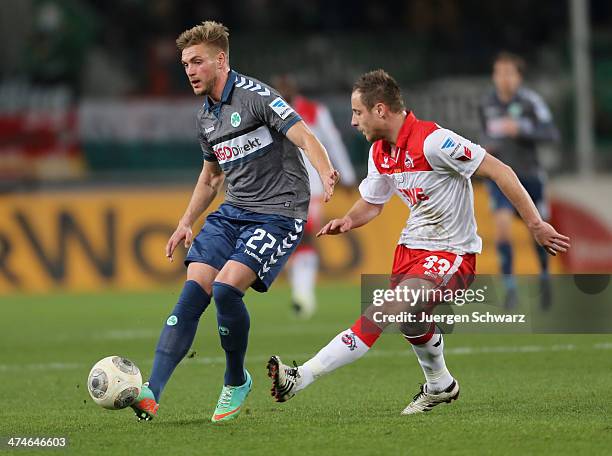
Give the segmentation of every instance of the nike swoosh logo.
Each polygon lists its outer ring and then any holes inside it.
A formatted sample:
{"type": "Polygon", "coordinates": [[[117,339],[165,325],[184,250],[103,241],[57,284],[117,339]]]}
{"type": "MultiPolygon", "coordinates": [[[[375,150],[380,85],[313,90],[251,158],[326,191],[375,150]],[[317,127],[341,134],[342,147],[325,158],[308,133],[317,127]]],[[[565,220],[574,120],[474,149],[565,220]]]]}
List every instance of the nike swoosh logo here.
{"type": "Polygon", "coordinates": [[[227,412],[223,414],[215,414],[213,417],[213,419],[218,420],[230,415],[231,415],[239,411],[241,407],[239,407],[231,411],[227,412]]]}

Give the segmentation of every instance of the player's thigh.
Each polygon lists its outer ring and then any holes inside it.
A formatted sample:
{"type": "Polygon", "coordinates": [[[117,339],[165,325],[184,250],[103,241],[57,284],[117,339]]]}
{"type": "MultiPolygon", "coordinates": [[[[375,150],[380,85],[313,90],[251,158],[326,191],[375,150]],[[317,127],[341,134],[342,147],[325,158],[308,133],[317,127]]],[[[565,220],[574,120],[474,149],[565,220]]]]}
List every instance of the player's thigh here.
{"type": "Polygon", "coordinates": [[[187,268],[187,280],[191,280],[196,281],[209,296],[212,295],[212,285],[220,271],[205,263],[191,262],[187,268]]]}
{"type": "Polygon", "coordinates": [[[364,316],[382,329],[397,321],[405,320],[399,326],[403,333],[409,335],[420,335],[427,331],[429,324],[419,322],[421,315],[427,312],[428,304],[427,299],[428,291],[437,287],[436,283],[427,278],[420,277],[416,275],[407,275],[397,283],[393,278],[390,282],[390,288],[395,291],[391,299],[387,299],[381,304],[375,305],[373,304],[364,310],[364,316]],[[404,327],[411,328],[407,333],[404,329],[404,327]],[[411,319],[413,321],[405,321],[411,319]]]}
{"type": "Polygon", "coordinates": [[[251,285],[256,291],[266,292],[280,272],[288,259],[297,247],[303,235],[304,225],[303,220],[275,215],[251,214],[253,222],[244,227],[240,234],[233,253],[229,259],[239,263],[251,269],[255,275],[255,279],[251,285]]]}
{"type": "MultiPolygon", "coordinates": [[[[472,254],[459,255],[448,251],[429,251],[409,248],[400,244],[396,249],[391,287],[407,287],[408,292],[416,289],[412,313],[431,313],[436,306],[443,304],[451,304],[452,300],[447,299],[449,289],[453,292],[469,288],[475,277],[476,265],[476,256],[472,254]]],[[[408,325],[409,331],[403,331],[407,328],[402,327],[402,333],[409,335],[418,335],[422,334],[423,325],[408,325]]],[[[418,314],[416,320],[420,319],[418,314]]],[[[427,324],[424,329],[428,329],[427,324]]]]}
{"type": "Polygon", "coordinates": [[[238,289],[244,293],[255,281],[257,278],[255,271],[248,266],[235,260],[228,260],[223,268],[219,272],[214,280],[234,287],[238,289]]]}
{"type": "Polygon", "coordinates": [[[511,232],[512,224],[514,217],[514,210],[510,208],[505,207],[501,207],[494,212],[494,221],[496,229],[496,235],[498,240],[508,240],[511,236],[511,232]]]}
{"type": "Polygon", "coordinates": [[[209,292],[212,282],[210,278],[214,275],[213,270],[217,272],[221,270],[235,249],[235,244],[240,232],[240,226],[233,218],[231,212],[232,208],[223,205],[208,216],[201,230],[193,240],[185,258],[185,264],[188,268],[188,277],[191,275],[199,284],[201,279],[207,287],[205,291],[209,292]]]}

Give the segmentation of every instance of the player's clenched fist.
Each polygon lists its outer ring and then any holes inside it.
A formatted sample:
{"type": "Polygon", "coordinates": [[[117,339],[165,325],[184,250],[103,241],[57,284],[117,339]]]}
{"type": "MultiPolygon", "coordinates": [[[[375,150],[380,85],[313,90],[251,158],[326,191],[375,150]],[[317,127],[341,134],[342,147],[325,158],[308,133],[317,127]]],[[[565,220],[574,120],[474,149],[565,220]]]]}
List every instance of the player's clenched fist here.
{"type": "Polygon", "coordinates": [[[336,235],[342,233],[348,232],[352,227],[352,222],[350,218],[346,217],[339,219],[334,219],[329,222],[317,233],[317,237],[324,235],[336,235]]]}
{"type": "Polygon", "coordinates": [[[180,242],[184,240],[184,244],[185,248],[189,248],[192,242],[193,237],[193,233],[191,227],[186,225],[179,225],[174,232],[170,238],[166,246],[166,257],[170,259],[171,263],[173,260],[173,255],[174,251],[180,242]]]}

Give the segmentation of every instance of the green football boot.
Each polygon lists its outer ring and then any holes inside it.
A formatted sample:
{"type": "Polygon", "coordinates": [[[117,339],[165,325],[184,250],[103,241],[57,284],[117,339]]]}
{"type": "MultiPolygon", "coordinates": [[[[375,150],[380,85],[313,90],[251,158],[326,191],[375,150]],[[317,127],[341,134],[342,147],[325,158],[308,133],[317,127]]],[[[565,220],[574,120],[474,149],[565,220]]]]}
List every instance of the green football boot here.
{"type": "Polygon", "coordinates": [[[153,393],[149,387],[148,388],[148,382],[143,384],[139,395],[131,406],[135,413],[139,421],[142,420],[149,421],[157,416],[159,405],[156,401],[153,393]]]}
{"type": "Polygon", "coordinates": [[[213,422],[229,421],[237,418],[241,411],[243,404],[252,388],[252,378],[245,368],[245,374],[246,380],[244,384],[240,386],[233,386],[225,385],[222,390],[215,410],[211,420],[213,422]]]}

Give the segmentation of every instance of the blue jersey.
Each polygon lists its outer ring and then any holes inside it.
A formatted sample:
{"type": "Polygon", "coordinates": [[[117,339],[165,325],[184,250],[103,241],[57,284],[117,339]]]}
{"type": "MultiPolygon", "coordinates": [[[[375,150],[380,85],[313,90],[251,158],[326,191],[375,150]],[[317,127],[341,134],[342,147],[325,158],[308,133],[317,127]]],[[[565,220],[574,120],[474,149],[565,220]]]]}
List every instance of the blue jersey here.
{"type": "Polygon", "coordinates": [[[479,107],[479,112],[483,136],[480,143],[490,153],[495,156],[514,169],[518,175],[534,175],[539,173],[540,168],[537,156],[537,144],[544,141],[558,141],[559,134],[553,122],[551,113],[548,107],[541,97],[531,90],[524,88],[520,88],[512,99],[507,103],[502,102],[494,91],[485,96],[479,107]],[[520,131],[518,137],[509,137],[502,133],[498,127],[501,119],[509,117],[518,122],[520,131]]]}

